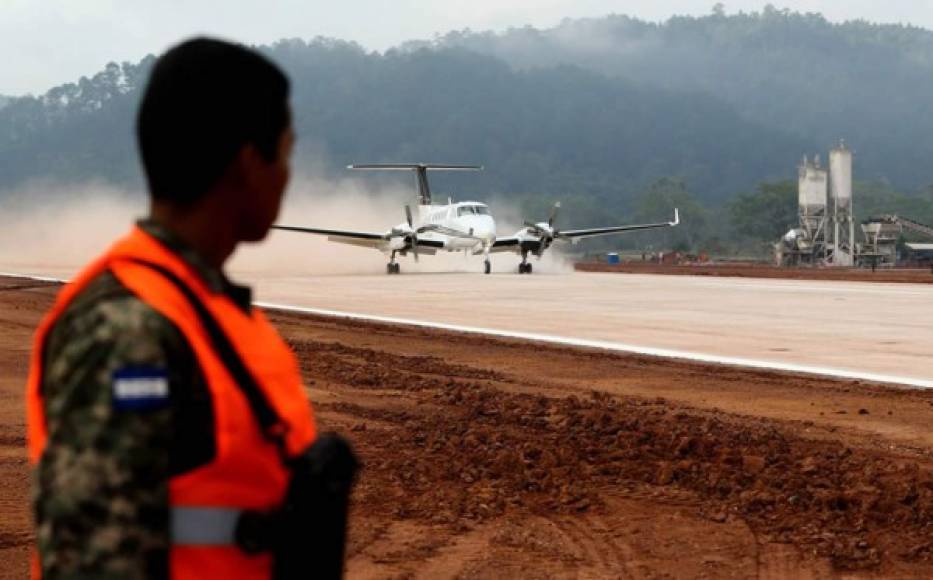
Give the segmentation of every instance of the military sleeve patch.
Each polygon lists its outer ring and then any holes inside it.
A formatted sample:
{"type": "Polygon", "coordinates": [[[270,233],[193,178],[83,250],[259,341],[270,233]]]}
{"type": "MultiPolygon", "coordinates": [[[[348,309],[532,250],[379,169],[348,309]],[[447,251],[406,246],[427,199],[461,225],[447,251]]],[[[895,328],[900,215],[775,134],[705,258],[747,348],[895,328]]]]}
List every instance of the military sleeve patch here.
{"type": "Polygon", "coordinates": [[[116,410],[138,411],[153,410],[166,407],[169,401],[169,387],[167,370],[159,368],[132,367],[120,369],[112,374],[112,399],[113,405],[116,410]]]}

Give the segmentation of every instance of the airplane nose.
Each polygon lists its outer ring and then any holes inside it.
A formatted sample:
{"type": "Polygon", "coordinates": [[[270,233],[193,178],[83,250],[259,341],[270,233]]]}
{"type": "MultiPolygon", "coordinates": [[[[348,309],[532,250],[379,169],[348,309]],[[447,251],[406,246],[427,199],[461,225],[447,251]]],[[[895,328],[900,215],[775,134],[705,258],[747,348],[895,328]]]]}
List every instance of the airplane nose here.
{"type": "Polygon", "coordinates": [[[495,224],[493,218],[484,215],[483,218],[478,221],[476,230],[474,234],[481,238],[488,241],[494,241],[495,237],[495,224]]]}

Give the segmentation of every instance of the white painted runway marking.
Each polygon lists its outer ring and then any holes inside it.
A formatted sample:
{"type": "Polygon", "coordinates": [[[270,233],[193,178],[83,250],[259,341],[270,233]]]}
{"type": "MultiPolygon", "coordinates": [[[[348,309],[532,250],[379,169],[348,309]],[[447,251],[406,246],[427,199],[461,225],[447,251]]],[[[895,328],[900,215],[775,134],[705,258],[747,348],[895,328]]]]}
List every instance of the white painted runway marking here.
{"type": "Polygon", "coordinates": [[[27,279],[46,282],[66,283],[69,281],[64,279],[49,277],[27,274],[0,272],[0,276],[10,278],[27,279]]]}
{"type": "Polygon", "coordinates": [[[933,381],[923,379],[862,372],[843,369],[826,368],[736,357],[720,356],[701,353],[640,346],[614,342],[466,326],[393,317],[381,316],[269,303],[257,302],[257,306],[268,309],[364,321],[429,328],[474,334],[612,351],[656,357],[706,363],[822,376],[834,378],[903,385],[926,389],[933,388],[933,381]]]}

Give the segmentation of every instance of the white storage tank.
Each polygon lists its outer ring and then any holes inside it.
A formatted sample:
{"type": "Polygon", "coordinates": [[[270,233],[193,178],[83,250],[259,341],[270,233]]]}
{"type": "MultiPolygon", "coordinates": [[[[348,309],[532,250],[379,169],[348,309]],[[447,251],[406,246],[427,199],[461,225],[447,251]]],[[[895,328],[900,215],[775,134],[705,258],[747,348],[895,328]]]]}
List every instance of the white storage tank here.
{"type": "Polygon", "coordinates": [[[832,203],[832,210],[833,232],[831,264],[838,266],[849,267],[855,265],[856,250],[855,231],[852,198],[853,164],[853,156],[851,151],[846,145],[844,141],[840,141],[840,145],[830,151],[830,188],[832,203]]]}
{"type": "Polygon", "coordinates": [[[830,155],[830,173],[831,195],[835,202],[835,207],[839,209],[850,208],[852,199],[853,163],[853,158],[851,150],[847,146],[843,140],[838,147],[831,150],[830,155]]]}
{"type": "Polygon", "coordinates": [[[801,214],[811,216],[824,215],[827,206],[828,172],[820,166],[820,161],[818,155],[812,163],[805,157],[799,169],[799,202],[801,214]]]}

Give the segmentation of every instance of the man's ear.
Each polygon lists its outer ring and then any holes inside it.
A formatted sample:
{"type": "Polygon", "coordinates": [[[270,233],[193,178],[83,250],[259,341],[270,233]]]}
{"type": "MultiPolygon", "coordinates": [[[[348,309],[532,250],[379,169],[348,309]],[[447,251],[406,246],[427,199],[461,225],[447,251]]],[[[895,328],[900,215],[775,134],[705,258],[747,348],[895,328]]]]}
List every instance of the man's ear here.
{"type": "Polygon", "coordinates": [[[256,146],[251,143],[245,143],[240,149],[237,156],[241,168],[246,171],[251,172],[264,164],[265,160],[256,146]]]}
{"type": "Polygon", "coordinates": [[[248,185],[263,159],[257,147],[250,142],[241,146],[237,153],[232,160],[225,173],[224,179],[231,185],[244,184],[248,185]]]}

